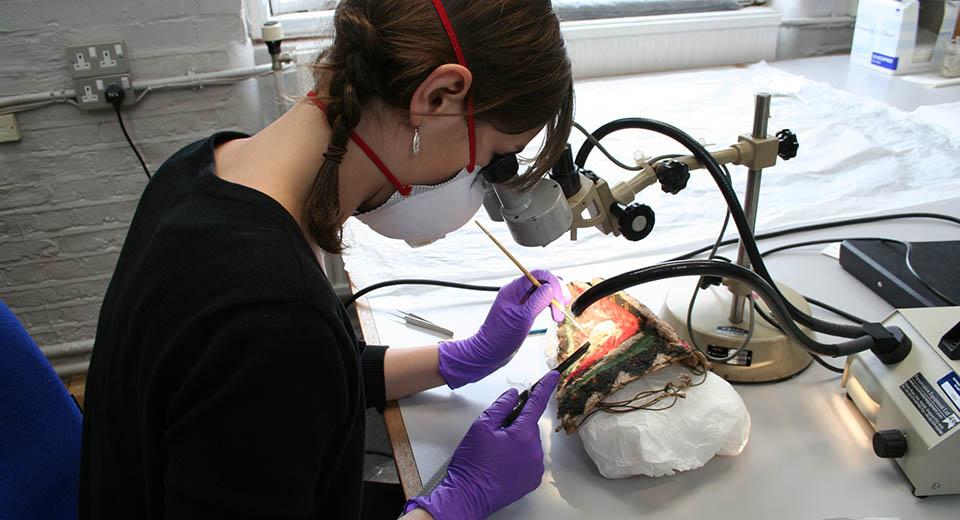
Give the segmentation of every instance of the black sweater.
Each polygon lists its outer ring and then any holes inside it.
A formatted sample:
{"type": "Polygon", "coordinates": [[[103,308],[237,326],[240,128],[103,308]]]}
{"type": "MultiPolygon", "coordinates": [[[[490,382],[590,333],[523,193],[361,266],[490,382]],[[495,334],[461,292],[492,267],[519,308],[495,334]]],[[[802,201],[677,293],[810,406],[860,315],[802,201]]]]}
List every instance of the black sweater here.
{"type": "Polygon", "coordinates": [[[161,166],[141,198],[103,303],[87,381],[81,470],[80,519],[354,518],[359,517],[363,459],[365,405],[382,407],[384,399],[383,370],[384,347],[364,346],[356,339],[345,312],[291,215],[275,200],[257,191],[225,181],[213,175],[213,146],[244,134],[223,132],[183,148],[161,166]]]}

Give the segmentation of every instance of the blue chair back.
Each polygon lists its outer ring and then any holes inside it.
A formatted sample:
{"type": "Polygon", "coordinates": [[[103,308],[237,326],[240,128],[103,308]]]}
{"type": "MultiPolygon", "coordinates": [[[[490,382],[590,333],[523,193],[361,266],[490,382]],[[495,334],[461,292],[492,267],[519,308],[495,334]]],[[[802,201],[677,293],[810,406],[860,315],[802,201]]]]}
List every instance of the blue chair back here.
{"type": "Polygon", "coordinates": [[[76,404],[41,351],[8,307],[0,300],[0,520],[35,519],[77,519],[81,439],[81,414],[76,404]]]}

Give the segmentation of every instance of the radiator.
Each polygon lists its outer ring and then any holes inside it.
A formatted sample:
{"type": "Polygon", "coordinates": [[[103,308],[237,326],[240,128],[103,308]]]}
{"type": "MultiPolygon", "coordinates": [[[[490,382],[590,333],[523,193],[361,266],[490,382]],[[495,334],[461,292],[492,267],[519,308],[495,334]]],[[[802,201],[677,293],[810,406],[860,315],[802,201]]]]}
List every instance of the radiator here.
{"type": "Polygon", "coordinates": [[[781,15],[774,9],[755,7],[742,10],[564,22],[562,29],[572,63],[575,77],[579,79],[681,69],[741,64],[775,59],[781,15]]]}

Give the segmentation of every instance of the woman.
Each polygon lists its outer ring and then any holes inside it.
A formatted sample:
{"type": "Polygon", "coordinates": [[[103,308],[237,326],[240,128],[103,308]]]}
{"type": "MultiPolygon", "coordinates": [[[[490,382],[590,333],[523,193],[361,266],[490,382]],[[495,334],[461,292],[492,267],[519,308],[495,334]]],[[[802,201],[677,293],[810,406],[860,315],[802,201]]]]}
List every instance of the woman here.
{"type": "MultiPolygon", "coordinates": [[[[530,185],[550,167],[564,148],[572,117],[572,80],[556,17],[548,1],[394,0],[343,0],[335,12],[335,43],[316,61],[314,93],[254,137],[225,131],[185,147],[163,164],[142,196],[104,301],[87,383],[81,485],[81,518],[357,518],[360,514],[365,408],[444,384],[453,388],[477,381],[505,364],[521,345],[535,317],[561,296],[560,283],[545,270],[536,273],[546,283],[538,290],[523,278],[503,287],[479,332],[467,339],[416,348],[394,349],[363,345],[355,339],[348,318],[317,263],[319,251],[340,252],[343,222],[354,215],[381,234],[415,243],[429,242],[463,225],[480,207],[483,189],[477,165],[489,164],[493,156],[520,151],[545,127],[547,139],[539,157],[520,182],[530,185]]],[[[520,417],[509,428],[499,426],[516,401],[516,390],[505,393],[475,421],[453,455],[447,477],[431,494],[408,501],[403,518],[480,519],[538,487],[544,467],[537,424],[559,377],[554,371],[538,385],[520,417]]]]}

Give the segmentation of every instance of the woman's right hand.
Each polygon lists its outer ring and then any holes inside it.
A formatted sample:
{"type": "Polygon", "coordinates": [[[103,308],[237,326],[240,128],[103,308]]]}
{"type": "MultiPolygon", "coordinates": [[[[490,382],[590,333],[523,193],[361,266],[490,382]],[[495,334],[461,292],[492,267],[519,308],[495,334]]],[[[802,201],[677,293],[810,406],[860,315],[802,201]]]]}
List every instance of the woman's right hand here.
{"type": "Polygon", "coordinates": [[[462,520],[482,519],[529,493],[539,486],[544,471],[542,447],[537,423],[544,411],[557,384],[560,374],[552,370],[536,384],[518,418],[505,429],[501,425],[516,403],[518,395],[517,389],[509,389],[476,419],[453,454],[444,479],[429,495],[412,498],[404,509],[408,512],[418,507],[425,509],[437,520],[457,519],[462,520]]]}

